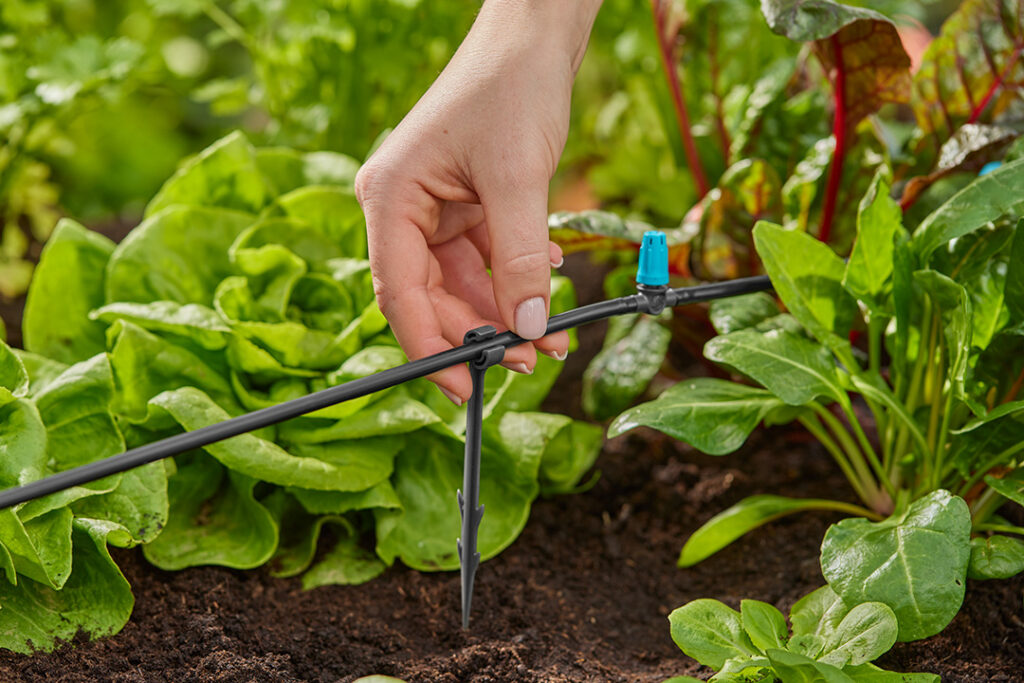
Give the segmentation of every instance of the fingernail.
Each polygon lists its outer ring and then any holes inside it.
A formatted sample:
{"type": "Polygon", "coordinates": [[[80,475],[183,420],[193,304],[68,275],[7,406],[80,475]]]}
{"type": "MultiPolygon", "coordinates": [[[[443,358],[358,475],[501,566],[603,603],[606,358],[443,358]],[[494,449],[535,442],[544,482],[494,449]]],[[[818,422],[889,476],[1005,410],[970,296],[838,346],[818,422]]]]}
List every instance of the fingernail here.
{"type": "Polygon", "coordinates": [[[515,311],[515,333],[525,339],[536,339],[544,336],[547,325],[545,303],[543,297],[534,297],[519,304],[515,311]]]}
{"type": "Polygon", "coordinates": [[[554,359],[559,361],[563,361],[567,358],[568,350],[562,352],[550,351],[544,351],[545,354],[554,359]]]}
{"type": "Polygon", "coordinates": [[[557,269],[563,266],[564,262],[564,257],[561,257],[557,262],[553,260],[551,262],[551,266],[556,269],[557,269]]]}
{"type": "Polygon", "coordinates": [[[448,390],[444,388],[439,386],[440,391],[457,407],[462,405],[463,402],[461,398],[456,395],[448,390]]]}
{"type": "Polygon", "coordinates": [[[528,367],[526,363],[522,362],[507,364],[506,366],[508,369],[516,372],[528,375],[532,374],[533,370],[528,367]]]}

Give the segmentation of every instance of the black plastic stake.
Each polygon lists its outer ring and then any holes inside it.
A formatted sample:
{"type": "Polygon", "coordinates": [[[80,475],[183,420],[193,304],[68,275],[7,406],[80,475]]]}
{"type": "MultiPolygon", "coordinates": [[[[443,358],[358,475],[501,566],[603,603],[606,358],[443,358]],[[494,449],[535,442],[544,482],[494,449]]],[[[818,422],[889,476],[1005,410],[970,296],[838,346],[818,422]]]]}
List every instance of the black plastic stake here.
{"type": "MultiPolygon", "coordinates": [[[[481,557],[477,549],[478,529],[485,509],[479,502],[484,384],[487,369],[503,360],[506,347],[498,345],[484,348],[478,357],[469,363],[472,382],[472,394],[467,404],[467,416],[465,436],[464,476],[463,487],[457,494],[461,518],[461,535],[457,543],[460,561],[462,612],[462,624],[464,629],[468,629],[475,576],[481,557]]],[[[491,325],[468,331],[462,343],[467,344],[494,339],[497,335],[496,329],[491,325]]]]}

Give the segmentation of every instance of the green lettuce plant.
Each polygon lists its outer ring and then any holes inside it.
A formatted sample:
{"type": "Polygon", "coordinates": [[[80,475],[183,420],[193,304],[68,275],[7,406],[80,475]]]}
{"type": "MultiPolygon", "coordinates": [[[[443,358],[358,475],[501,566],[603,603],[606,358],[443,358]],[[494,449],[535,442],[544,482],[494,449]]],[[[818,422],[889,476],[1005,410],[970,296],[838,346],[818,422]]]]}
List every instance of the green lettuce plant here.
{"type": "MultiPolygon", "coordinates": [[[[374,300],[361,213],[351,186],[358,163],[342,155],[254,147],[240,134],[231,134],[183,165],[147,206],[145,220],[118,245],[66,219],[60,223],[44,252],[30,289],[24,320],[26,378],[17,357],[6,352],[12,406],[5,448],[29,447],[30,433],[16,428],[34,414],[29,395],[42,415],[33,457],[5,458],[7,487],[182,431],[194,429],[406,362],[374,300]],[[87,374],[94,384],[102,383],[101,401],[46,383],[62,371],[76,379],[87,374]],[[53,420],[48,446],[41,430],[53,420]]],[[[121,600],[108,607],[83,602],[97,590],[88,571],[70,573],[72,545],[105,557],[103,539],[122,546],[142,542],[147,560],[167,570],[211,563],[244,570],[270,562],[276,576],[302,575],[303,586],[363,583],[397,560],[425,572],[457,568],[459,521],[454,491],[461,486],[465,416],[424,379],[225,441],[128,474],[101,490],[115,501],[78,489],[6,512],[11,525],[0,529],[0,543],[16,561],[8,562],[9,596],[32,590],[45,578],[64,622],[38,621],[47,612],[25,593],[19,611],[0,598],[0,645],[12,649],[47,648],[81,628],[97,636],[118,630],[131,611],[131,593],[121,577],[121,600]],[[40,526],[38,538],[50,538],[60,522],[62,545],[26,540],[16,524],[40,526]],[[55,556],[40,559],[41,570],[22,560],[34,547],[55,556]],[[78,594],[64,589],[81,585],[86,592],[79,607],[63,607],[78,594]],[[122,489],[146,472],[150,477],[129,492],[122,489]],[[155,505],[159,511],[140,521],[133,517],[155,505]],[[62,497],[92,496],[70,506],[62,497]]],[[[488,510],[478,538],[482,557],[493,557],[517,537],[538,494],[572,491],[598,454],[601,429],[537,410],[562,365],[545,357],[529,377],[497,368],[487,376],[481,497],[488,510]]],[[[569,281],[556,277],[551,298],[556,311],[575,305],[569,281]]]]}
{"type": "Polygon", "coordinates": [[[1023,504],[1024,401],[1018,399],[1022,358],[1020,290],[1024,277],[1024,196],[1024,160],[1015,160],[971,183],[926,218],[911,237],[901,224],[901,212],[880,175],[859,207],[857,239],[847,263],[809,234],[762,222],[753,230],[758,253],[787,312],[783,313],[767,295],[716,303],[710,314],[720,334],[705,345],[706,357],[748,378],[755,386],[716,379],[695,379],[675,385],[654,401],[624,412],[608,430],[613,436],[639,425],[650,425],[715,455],[735,451],[759,423],[801,422],[835,460],[861,503],[755,496],[714,517],[690,538],[679,557],[682,567],[697,563],[755,527],[786,514],[808,509],[828,509],[861,515],[830,527],[822,546],[822,569],[831,587],[850,604],[874,600],[887,603],[899,617],[901,641],[921,638],[940,631],[959,610],[967,577],[1001,578],[1024,571],[1024,530],[997,515],[1006,501],[1023,504]],[[849,342],[853,329],[866,335],[866,352],[849,342]]]}
{"type": "MultiPolygon", "coordinates": [[[[853,683],[858,681],[880,683],[938,683],[939,677],[934,674],[889,672],[870,663],[895,645],[899,628],[896,616],[888,606],[880,602],[863,602],[851,608],[827,585],[798,600],[789,612],[792,634],[781,611],[769,604],[755,600],[742,600],[739,613],[717,600],[705,599],[694,600],[669,614],[672,638],[683,652],[716,672],[709,680],[715,683],[771,683],[775,681],[825,681],[829,683],[853,683]]],[[[694,683],[700,679],[682,676],[669,679],[664,683],[694,683]]]]}

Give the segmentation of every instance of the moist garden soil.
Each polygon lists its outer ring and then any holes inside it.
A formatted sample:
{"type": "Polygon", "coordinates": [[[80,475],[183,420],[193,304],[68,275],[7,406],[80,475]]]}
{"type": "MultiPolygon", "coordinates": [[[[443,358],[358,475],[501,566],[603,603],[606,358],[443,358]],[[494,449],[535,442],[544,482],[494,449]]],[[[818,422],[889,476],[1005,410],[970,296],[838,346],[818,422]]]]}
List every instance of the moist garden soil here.
{"type": "MultiPolygon", "coordinates": [[[[842,517],[819,513],[779,520],[741,540],[692,569],[678,569],[674,564],[683,541],[705,520],[748,495],[763,493],[849,499],[849,487],[824,451],[795,428],[757,432],[739,454],[713,459],[654,431],[639,430],[607,442],[596,466],[601,475],[592,488],[576,495],[537,500],[522,536],[499,556],[481,565],[477,577],[471,630],[461,630],[458,572],[423,574],[397,565],[369,584],[351,587],[331,586],[303,592],[298,579],[274,579],[267,570],[238,571],[209,567],[166,573],[147,564],[138,550],[114,551],[137,597],[133,618],[119,635],[93,642],[81,637],[52,653],[29,656],[0,653],[0,681],[95,682],[347,682],[372,673],[392,675],[413,683],[659,683],[669,676],[687,674],[706,678],[711,672],[684,656],[670,639],[667,614],[689,600],[712,596],[736,608],[743,597],[765,600],[786,611],[801,596],[823,584],[817,553],[827,526],[842,517]]],[[[944,633],[922,642],[898,645],[879,662],[892,670],[938,672],[944,681],[1024,681],[1024,577],[1003,581],[969,582],[964,607],[944,633]]],[[[577,414],[580,370],[601,337],[587,333],[546,408],[577,414]]]]}

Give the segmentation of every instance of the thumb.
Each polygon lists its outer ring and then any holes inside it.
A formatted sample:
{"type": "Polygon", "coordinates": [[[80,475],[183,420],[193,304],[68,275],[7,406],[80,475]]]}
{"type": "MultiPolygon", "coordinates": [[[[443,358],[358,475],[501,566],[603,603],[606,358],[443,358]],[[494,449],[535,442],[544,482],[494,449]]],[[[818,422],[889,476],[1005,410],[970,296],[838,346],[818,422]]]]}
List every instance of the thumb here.
{"type": "Polygon", "coordinates": [[[503,321],[513,332],[526,339],[539,339],[546,331],[549,307],[551,258],[547,224],[547,183],[536,183],[517,188],[501,187],[496,191],[480,193],[490,245],[490,260],[495,301],[503,321]]]}

